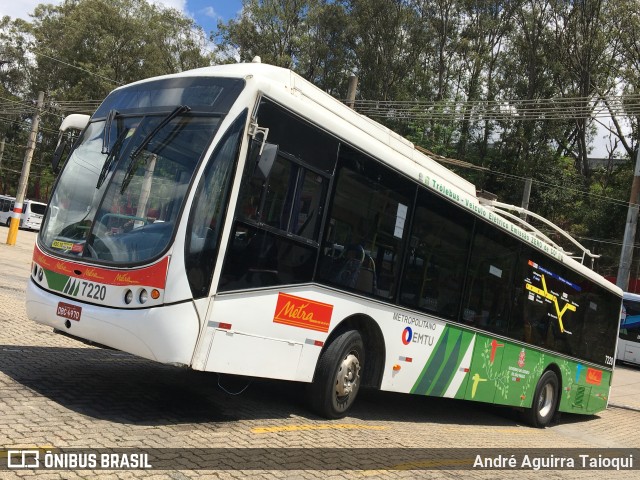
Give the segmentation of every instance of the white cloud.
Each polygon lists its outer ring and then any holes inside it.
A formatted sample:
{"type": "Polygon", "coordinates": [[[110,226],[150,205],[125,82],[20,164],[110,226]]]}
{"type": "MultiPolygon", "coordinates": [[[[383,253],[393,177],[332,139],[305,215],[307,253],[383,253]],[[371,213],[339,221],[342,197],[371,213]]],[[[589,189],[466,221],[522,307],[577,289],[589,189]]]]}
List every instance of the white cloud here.
{"type": "Polygon", "coordinates": [[[202,14],[208,17],[212,18],[217,19],[219,16],[211,6],[209,6],[202,10],[201,9],[202,14]]]}
{"type": "Polygon", "coordinates": [[[184,13],[187,1],[188,0],[154,0],[150,3],[158,4],[168,8],[172,8],[184,13]]]}

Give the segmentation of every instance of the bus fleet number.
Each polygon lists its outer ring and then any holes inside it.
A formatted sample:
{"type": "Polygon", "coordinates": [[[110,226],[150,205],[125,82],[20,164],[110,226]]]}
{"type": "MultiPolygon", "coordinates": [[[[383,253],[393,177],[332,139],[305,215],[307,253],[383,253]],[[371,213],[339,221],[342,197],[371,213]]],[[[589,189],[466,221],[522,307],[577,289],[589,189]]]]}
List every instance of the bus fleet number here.
{"type": "Polygon", "coordinates": [[[614,361],[613,362],[613,357],[606,355],[605,356],[605,364],[608,365],[613,365],[614,361]]]}
{"type": "Polygon", "coordinates": [[[82,296],[84,296],[93,299],[104,301],[106,296],[106,286],[94,284],[89,282],[84,282],[83,280],[82,296]]]}

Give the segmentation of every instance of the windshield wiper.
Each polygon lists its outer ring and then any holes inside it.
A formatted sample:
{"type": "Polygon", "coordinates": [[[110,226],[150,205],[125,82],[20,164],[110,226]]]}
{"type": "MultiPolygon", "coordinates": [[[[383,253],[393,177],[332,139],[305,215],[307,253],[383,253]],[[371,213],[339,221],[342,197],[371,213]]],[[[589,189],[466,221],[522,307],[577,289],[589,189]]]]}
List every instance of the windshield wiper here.
{"type": "Polygon", "coordinates": [[[105,125],[103,135],[103,140],[101,154],[109,154],[109,150],[111,135],[111,126],[115,118],[118,114],[117,110],[111,109],[108,114],[105,121],[105,125]]]}
{"type": "Polygon", "coordinates": [[[125,139],[127,136],[128,130],[124,129],[116,141],[112,149],[109,153],[104,163],[102,168],[96,185],[96,189],[99,189],[102,185],[112,165],[117,158],[125,139]]]}
{"type": "Polygon", "coordinates": [[[143,138],[141,142],[130,155],[130,162],[127,168],[121,187],[120,194],[123,194],[127,187],[140,162],[138,158],[139,155],[155,136],[161,130],[167,125],[176,117],[191,110],[189,106],[184,105],[177,107],[171,112],[152,130],[143,138]]]}

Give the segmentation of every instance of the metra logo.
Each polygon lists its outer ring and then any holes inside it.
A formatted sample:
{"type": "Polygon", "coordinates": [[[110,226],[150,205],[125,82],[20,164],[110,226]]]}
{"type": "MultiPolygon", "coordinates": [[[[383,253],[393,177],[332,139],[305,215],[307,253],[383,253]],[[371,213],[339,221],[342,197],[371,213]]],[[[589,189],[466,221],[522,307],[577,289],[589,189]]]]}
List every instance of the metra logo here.
{"type": "Polygon", "coordinates": [[[406,327],[403,332],[402,335],[402,341],[404,345],[408,345],[411,342],[413,335],[412,329],[410,327],[406,327]]]}
{"type": "Polygon", "coordinates": [[[273,321],[277,323],[325,332],[328,332],[332,314],[333,307],[334,306],[283,293],[279,293],[273,321]]]}
{"type": "Polygon", "coordinates": [[[71,269],[67,263],[60,261],[58,263],[57,261],[55,268],[56,268],[58,272],[70,274],[72,273],[71,269]]]}
{"type": "Polygon", "coordinates": [[[93,268],[87,268],[85,271],[84,275],[85,277],[97,280],[103,280],[104,278],[100,273],[99,271],[93,268]]]}
{"type": "Polygon", "coordinates": [[[288,317],[292,319],[299,320],[314,321],[313,312],[307,310],[309,305],[308,303],[298,304],[288,301],[283,307],[277,314],[277,316],[282,317],[288,317]]]}
{"type": "Polygon", "coordinates": [[[590,384],[596,385],[600,385],[602,380],[602,372],[603,371],[590,368],[588,368],[587,371],[586,378],[586,382],[590,384]]]}
{"type": "Polygon", "coordinates": [[[115,276],[115,280],[123,284],[136,284],[137,282],[136,280],[132,279],[128,273],[124,273],[126,274],[116,274],[115,276]]]}

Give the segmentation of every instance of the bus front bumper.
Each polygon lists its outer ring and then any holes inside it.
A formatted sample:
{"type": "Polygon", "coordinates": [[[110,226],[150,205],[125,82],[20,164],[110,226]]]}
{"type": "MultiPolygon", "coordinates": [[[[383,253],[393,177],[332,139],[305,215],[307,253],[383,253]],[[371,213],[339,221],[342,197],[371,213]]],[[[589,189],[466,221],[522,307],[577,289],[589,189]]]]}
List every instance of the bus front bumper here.
{"type": "Polygon", "coordinates": [[[29,279],[26,292],[26,309],[28,318],[38,323],[50,326],[66,334],[162,363],[186,366],[190,366],[199,331],[198,315],[191,301],[177,304],[146,309],[120,309],[82,303],[47,291],[34,284],[33,280],[29,279]],[[59,301],[82,308],[79,320],[71,320],[57,314],[59,301]]]}

